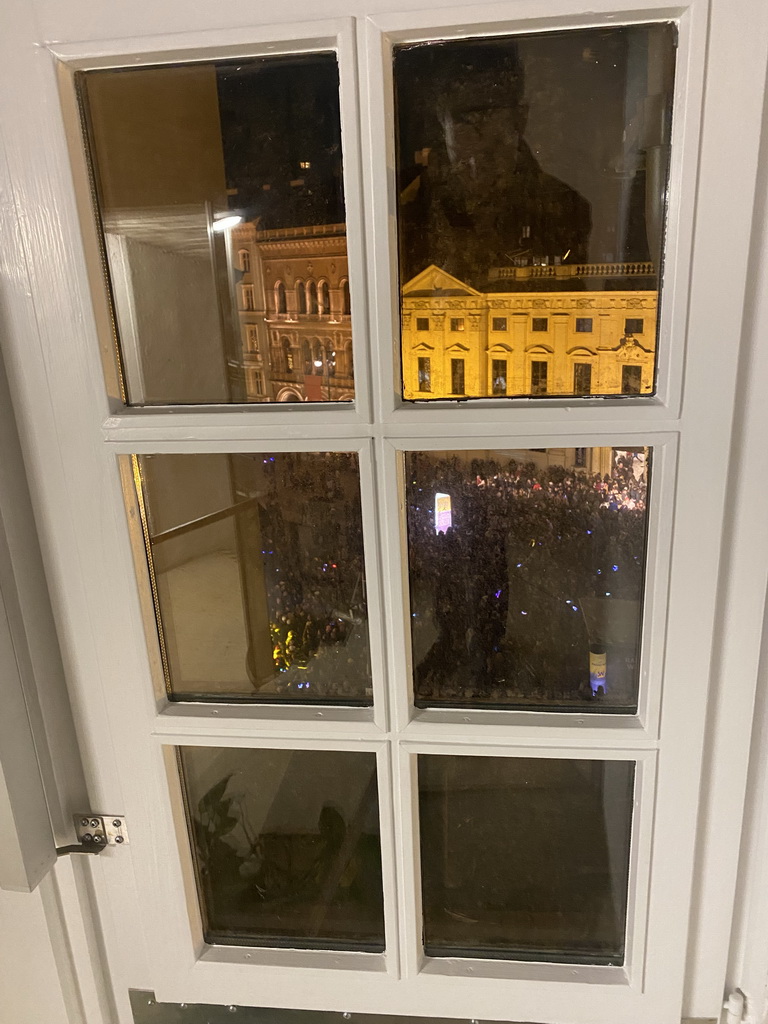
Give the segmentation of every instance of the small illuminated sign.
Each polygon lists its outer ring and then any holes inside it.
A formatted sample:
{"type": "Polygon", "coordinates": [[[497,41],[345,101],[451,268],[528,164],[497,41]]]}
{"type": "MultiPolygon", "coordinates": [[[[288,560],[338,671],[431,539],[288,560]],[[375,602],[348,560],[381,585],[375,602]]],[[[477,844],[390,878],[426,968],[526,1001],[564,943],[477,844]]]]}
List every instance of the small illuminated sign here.
{"type": "Polygon", "coordinates": [[[434,511],[435,533],[446,532],[452,525],[452,508],[450,495],[438,491],[435,495],[434,511]]]}

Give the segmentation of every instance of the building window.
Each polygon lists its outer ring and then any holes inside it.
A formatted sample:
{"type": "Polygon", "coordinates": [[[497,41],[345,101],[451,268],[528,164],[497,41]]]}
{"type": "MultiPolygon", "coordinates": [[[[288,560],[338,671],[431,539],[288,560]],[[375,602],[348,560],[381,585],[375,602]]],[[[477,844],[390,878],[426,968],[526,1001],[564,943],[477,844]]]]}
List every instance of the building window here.
{"type": "Polygon", "coordinates": [[[451,394],[465,394],[465,362],[463,358],[458,359],[451,359],[451,394]]]}
{"type": "Polygon", "coordinates": [[[507,317],[492,317],[492,331],[507,331],[507,317]]]}
{"type": "Polygon", "coordinates": [[[242,249],[238,251],[239,265],[240,270],[244,272],[249,272],[251,268],[250,252],[246,249],[242,249]]]}
{"type": "Polygon", "coordinates": [[[642,375],[642,368],[638,365],[622,365],[622,375],[621,392],[624,394],[639,394],[641,391],[642,375]]]}
{"type": "Polygon", "coordinates": [[[263,372],[259,371],[254,371],[252,374],[252,393],[259,396],[263,396],[265,393],[265,381],[263,372]]]}
{"type": "Polygon", "coordinates": [[[537,332],[544,332],[548,331],[548,317],[532,317],[532,331],[537,332]]]}
{"type": "Polygon", "coordinates": [[[587,449],[584,447],[574,448],[574,458],[575,466],[577,467],[586,468],[586,453],[587,449]]]}
{"type": "Polygon", "coordinates": [[[254,290],[253,285],[247,285],[242,287],[242,293],[243,309],[247,311],[255,311],[254,290]]]}
{"type": "Polygon", "coordinates": [[[577,333],[592,333],[593,329],[593,318],[577,317],[575,323],[575,329],[577,333]]]}
{"type": "Polygon", "coordinates": [[[305,340],[302,343],[302,356],[304,371],[304,375],[309,375],[313,372],[312,365],[312,354],[309,342],[305,340]]]}
{"type": "Polygon", "coordinates": [[[321,281],[319,288],[319,312],[323,315],[329,315],[331,311],[330,304],[330,295],[329,286],[326,281],[321,281]]]}
{"type": "Polygon", "coordinates": [[[626,318],[624,326],[624,334],[643,334],[643,318],[626,318]]]}
{"type": "Polygon", "coordinates": [[[350,289],[348,280],[344,280],[341,285],[342,293],[342,315],[350,315],[351,311],[350,289]]]}
{"type": "Polygon", "coordinates": [[[300,280],[298,280],[295,285],[296,303],[298,314],[306,314],[307,310],[306,294],[304,282],[300,280]]]}
{"type": "Polygon", "coordinates": [[[431,392],[431,360],[427,357],[418,357],[418,390],[421,392],[431,392]]]}
{"type": "Polygon", "coordinates": [[[317,285],[313,280],[307,283],[307,307],[310,315],[317,315],[319,310],[317,285]]]}
{"type": "Polygon", "coordinates": [[[548,370],[548,363],[545,361],[532,361],[531,366],[531,395],[542,395],[547,394],[548,370]]]}
{"type": "Polygon", "coordinates": [[[507,360],[500,360],[494,359],[492,362],[492,394],[497,395],[505,395],[507,392],[507,360]]]}
{"type": "Polygon", "coordinates": [[[289,373],[293,371],[294,367],[294,357],[290,339],[284,336],[281,340],[282,363],[282,367],[284,371],[289,373]]]}
{"type": "Polygon", "coordinates": [[[430,322],[429,318],[419,317],[416,320],[416,331],[428,331],[430,328],[430,322]]]}
{"type": "Polygon", "coordinates": [[[457,318],[450,318],[450,330],[454,332],[459,332],[464,331],[465,327],[465,322],[463,317],[457,318]]]}
{"type": "Polygon", "coordinates": [[[574,363],[573,387],[575,395],[587,395],[591,394],[592,365],[589,363],[574,363]]]}
{"type": "Polygon", "coordinates": [[[250,352],[259,352],[259,339],[258,328],[255,326],[247,326],[246,330],[247,344],[247,350],[250,352]]]}
{"type": "Polygon", "coordinates": [[[275,289],[275,303],[276,313],[279,315],[284,315],[287,311],[287,303],[285,285],[281,282],[277,282],[275,289]]]}

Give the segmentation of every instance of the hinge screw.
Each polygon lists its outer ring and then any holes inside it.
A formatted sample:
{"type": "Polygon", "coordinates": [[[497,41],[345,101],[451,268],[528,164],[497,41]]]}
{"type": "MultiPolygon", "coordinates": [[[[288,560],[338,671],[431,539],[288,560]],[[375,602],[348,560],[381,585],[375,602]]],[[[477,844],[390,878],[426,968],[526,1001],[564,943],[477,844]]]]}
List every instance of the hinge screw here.
{"type": "Polygon", "coordinates": [[[117,828],[121,827],[122,823],[119,819],[115,819],[112,821],[112,825],[117,828]]]}
{"type": "Polygon", "coordinates": [[[86,828],[89,824],[89,819],[87,818],[82,818],[81,821],[81,825],[86,828]]]}
{"type": "Polygon", "coordinates": [[[232,1013],[237,1012],[237,1006],[235,1005],[231,1005],[229,1006],[228,1007],[228,1011],[232,1013]]]}
{"type": "Polygon", "coordinates": [[[90,824],[92,828],[96,828],[98,827],[100,823],[98,819],[94,818],[90,819],[90,824]]]}
{"type": "Polygon", "coordinates": [[[93,836],[89,833],[85,833],[82,838],[84,842],[89,842],[93,841],[93,836]]]}
{"type": "Polygon", "coordinates": [[[344,1012],[342,1016],[343,1016],[343,1019],[347,1020],[351,1020],[352,1014],[348,1012],[344,1012]]]}
{"type": "Polygon", "coordinates": [[[124,837],[122,836],[116,836],[114,840],[115,844],[122,844],[124,841],[124,837]]]}
{"type": "Polygon", "coordinates": [[[102,837],[98,835],[94,836],[93,837],[93,843],[98,844],[102,843],[102,837]]]}

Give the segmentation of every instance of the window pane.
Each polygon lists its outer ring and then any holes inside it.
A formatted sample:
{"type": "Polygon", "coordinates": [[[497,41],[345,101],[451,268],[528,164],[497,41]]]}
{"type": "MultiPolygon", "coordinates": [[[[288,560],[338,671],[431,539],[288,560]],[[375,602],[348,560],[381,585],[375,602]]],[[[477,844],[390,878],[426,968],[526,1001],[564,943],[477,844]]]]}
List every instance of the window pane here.
{"type": "Polygon", "coordinates": [[[458,394],[451,381],[452,324],[465,320],[466,397],[494,396],[490,368],[493,358],[509,359],[508,395],[577,395],[567,355],[576,348],[595,361],[591,395],[623,394],[621,366],[629,358],[641,367],[640,395],[654,393],[658,293],[663,244],[676,38],[673,24],[649,24],[399,45],[394,49],[403,386],[405,399],[440,399],[458,394]],[[416,360],[423,345],[432,347],[433,383],[429,397],[416,389],[416,360]],[[530,373],[529,360],[550,352],[554,371],[544,389],[530,373]],[[508,338],[492,337],[509,323],[508,338]]]}
{"type": "Polygon", "coordinates": [[[351,401],[354,395],[337,59],[334,54],[324,53],[88,72],[78,75],[127,399],[132,404],[351,401]],[[313,349],[311,360],[301,358],[305,344],[313,349]]]}
{"type": "Polygon", "coordinates": [[[634,762],[530,758],[418,755],[423,918],[426,954],[433,956],[469,956],[608,964],[623,963],[634,774],[634,762]]]}
{"type": "Polygon", "coordinates": [[[373,753],[354,752],[181,747],[179,754],[206,941],[212,943],[383,951],[384,931],[376,764],[373,753]]]}
{"type": "Polygon", "coordinates": [[[145,528],[170,699],[371,704],[372,697],[365,589],[358,462],[356,454],[342,453],[143,455],[136,461],[136,480],[145,515],[145,528]]]}
{"type": "Polygon", "coordinates": [[[501,707],[552,710],[632,713],[636,712],[646,545],[650,450],[606,448],[409,452],[405,456],[411,627],[415,699],[417,706],[501,707]]]}

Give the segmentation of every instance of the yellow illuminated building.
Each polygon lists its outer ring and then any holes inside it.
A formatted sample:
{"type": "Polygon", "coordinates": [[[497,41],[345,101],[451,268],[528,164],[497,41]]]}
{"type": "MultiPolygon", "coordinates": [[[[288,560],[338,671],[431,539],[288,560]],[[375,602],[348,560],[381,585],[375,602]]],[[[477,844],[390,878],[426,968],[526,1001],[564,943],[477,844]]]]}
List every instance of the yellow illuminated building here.
{"type": "Polygon", "coordinates": [[[647,263],[505,267],[491,273],[499,283],[499,290],[480,292],[433,265],[404,285],[402,308],[402,347],[404,398],[417,399],[527,395],[649,394],[653,391],[658,291],[620,288],[636,279],[653,280],[653,266],[647,263]],[[503,286],[545,288],[547,278],[558,290],[502,290],[503,286]],[[601,286],[599,290],[584,290],[584,283],[601,286]],[[568,290],[569,279],[583,290],[568,290]]]}

